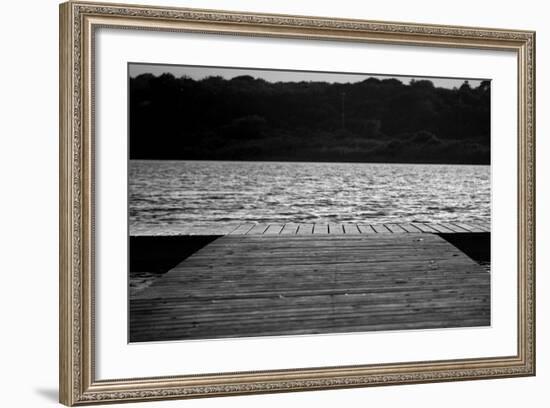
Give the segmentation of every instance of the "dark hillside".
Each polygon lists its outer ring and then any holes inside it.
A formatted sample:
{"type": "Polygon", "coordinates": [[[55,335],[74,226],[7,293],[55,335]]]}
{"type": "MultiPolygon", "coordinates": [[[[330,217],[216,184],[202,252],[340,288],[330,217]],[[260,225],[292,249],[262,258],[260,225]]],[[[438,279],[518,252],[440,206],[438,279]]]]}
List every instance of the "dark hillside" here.
{"type": "Polygon", "coordinates": [[[242,76],[227,80],[220,77],[211,77],[197,81],[186,77],[176,78],[170,74],[155,76],[146,74],[130,79],[130,159],[277,160],[379,162],[490,164],[490,81],[485,81],[477,88],[471,88],[467,81],[458,89],[436,88],[429,80],[420,80],[405,84],[396,79],[382,80],[371,78],[359,83],[345,84],[318,82],[269,82],[249,76],[242,76]]]}

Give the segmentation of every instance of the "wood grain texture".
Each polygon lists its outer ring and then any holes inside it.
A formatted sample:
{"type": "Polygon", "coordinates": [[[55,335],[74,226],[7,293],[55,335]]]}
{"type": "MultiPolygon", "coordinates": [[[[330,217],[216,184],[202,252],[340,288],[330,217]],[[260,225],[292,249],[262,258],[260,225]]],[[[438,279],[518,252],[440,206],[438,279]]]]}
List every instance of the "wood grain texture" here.
{"type": "MultiPolygon", "coordinates": [[[[346,234],[344,226],[337,234],[280,235],[230,235],[219,238],[185,260],[130,301],[130,338],[132,342],[165,340],[282,335],[476,326],[490,325],[490,275],[462,252],[437,235],[431,234],[399,232],[361,234],[358,228],[356,233],[346,234]]],[[[278,225],[274,230],[282,232],[284,226],[278,225]]],[[[323,226],[330,230],[332,224],[323,226]]],[[[271,229],[262,224],[261,229],[271,229]]]]}
{"type": "Polygon", "coordinates": [[[333,223],[259,223],[247,222],[239,224],[229,224],[217,223],[209,225],[191,225],[171,226],[168,232],[164,227],[153,230],[148,227],[141,230],[135,227],[130,235],[134,236],[163,235],[177,236],[182,235],[210,235],[214,236],[233,235],[304,235],[313,234],[317,235],[368,234],[377,233],[381,234],[394,233],[448,233],[491,232],[489,223],[478,221],[471,221],[467,222],[411,223],[396,222],[390,223],[333,223]]]}

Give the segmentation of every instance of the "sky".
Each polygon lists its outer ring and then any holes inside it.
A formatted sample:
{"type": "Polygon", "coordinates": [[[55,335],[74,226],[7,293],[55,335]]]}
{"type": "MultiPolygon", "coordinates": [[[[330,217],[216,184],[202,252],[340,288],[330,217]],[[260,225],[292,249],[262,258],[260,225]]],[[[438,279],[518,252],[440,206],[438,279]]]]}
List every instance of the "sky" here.
{"type": "MultiPolygon", "coordinates": [[[[196,80],[200,80],[206,77],[213,76],[220,76],[227,80],[242,75],[249,75],[255,78],[261,78],[269,82],[289,82],[312,81],[335,83],[349,83],[360,82],[370,77],[381,79],[396,78],[407,85],[412,79],[419,80],[426,79],[432,81],[436,87],[452,88],[461,86],[466,79],[462,78],[427,77],[394,75],[366,74],[333,73],[306,71],[270,70],[196,66],[131,63],[130,63],[129,68],[130,77],[134,77],[146,73],[150,73],[156,76],[162,75],[164,73],[170,73],[177,77],[186,76],[196,80]]],[[[477,87],[480,83],[482,79],[468,78],[468,81],[472,87],[477,87]]]]}

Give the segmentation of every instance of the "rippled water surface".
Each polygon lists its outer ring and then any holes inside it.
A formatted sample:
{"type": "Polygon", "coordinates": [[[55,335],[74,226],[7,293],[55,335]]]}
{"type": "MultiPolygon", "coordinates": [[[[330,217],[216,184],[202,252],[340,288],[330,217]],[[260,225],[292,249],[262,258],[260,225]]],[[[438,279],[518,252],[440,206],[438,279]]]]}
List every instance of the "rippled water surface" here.
{"type": "Polygon", "coordinates": [[[391,222],[490,221],[490,167],[469,165],[421,165],[399,164],[261,162],[169,161],[132,161],[129,165],[129,196],[130,232],[161,228],[167,232],[183,225],[201,225],[217,223],[264,222],[361,222],[372,223],[391,222]]]}

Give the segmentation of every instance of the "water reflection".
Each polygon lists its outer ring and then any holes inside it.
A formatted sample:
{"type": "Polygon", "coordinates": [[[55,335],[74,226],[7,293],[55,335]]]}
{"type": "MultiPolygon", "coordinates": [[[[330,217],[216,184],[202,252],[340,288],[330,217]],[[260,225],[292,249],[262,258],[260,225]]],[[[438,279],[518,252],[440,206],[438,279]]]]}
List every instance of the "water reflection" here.
{"type": "Polygon", "coordinates": [[[129,165],[129,193],[130,229],[145,230],[162,226],[169,232],[171,227],[196,224],[257,222],[422,222],[490,220],[490,167],[469,165],[419,165],[397,164],[332,163],[241,162],[199,161],[133,161],[129,165]]]}

